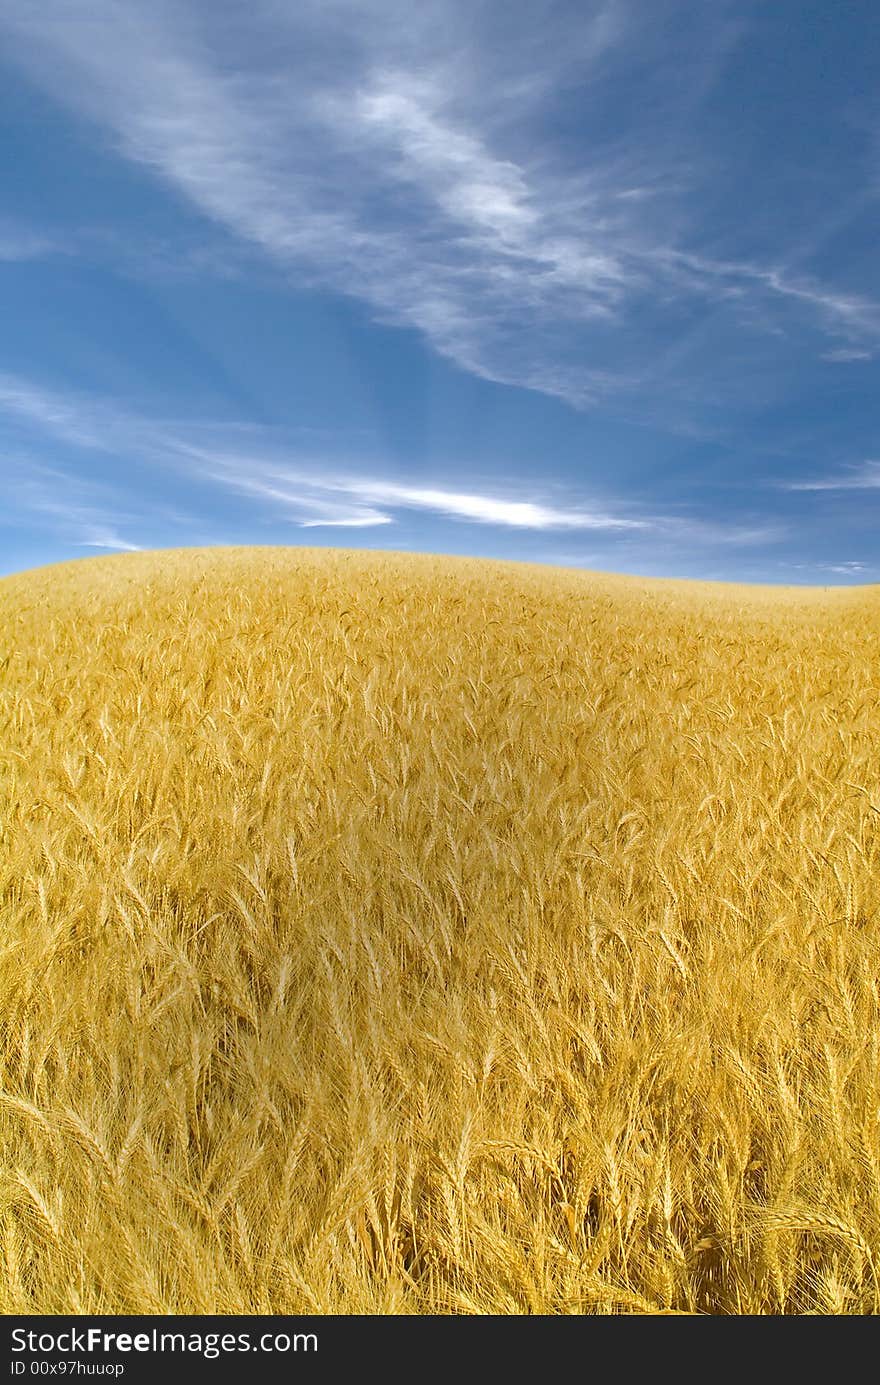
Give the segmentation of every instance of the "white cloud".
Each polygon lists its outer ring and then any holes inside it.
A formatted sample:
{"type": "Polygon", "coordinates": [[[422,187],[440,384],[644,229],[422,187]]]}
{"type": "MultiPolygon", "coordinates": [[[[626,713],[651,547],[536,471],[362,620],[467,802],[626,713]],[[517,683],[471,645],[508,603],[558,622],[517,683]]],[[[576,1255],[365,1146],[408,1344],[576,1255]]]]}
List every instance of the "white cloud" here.
{"type": "Polygon", "coordinates": [[[809,563],[781,562],[778,566],[795,570],[813,572],[826,572],[854,578],[861,577],[867,578],[876,574],[877,569],[861,561],[853,560],[847,560],[838,562],[817,562],[809,563]]]}
{"type": "Polygon", "coordinates": [[[466,493],[433,487],[413,487],[382,480],[339,481],[331,482],[333,489],[344,489],[379,503],[429,511],[472,522],[524,529],[606,529],[610,530],[643,529],[651,527],[649,521],[628,519],[576,506],[565,509],[530,500],[522,500],[475,493],[466,493]]]}
{"type": "Polygon", "coordinates": [[[64,253],[64,247],[55,239],[41,232],[5,221],[0,221],[0,262],[22,262],[64,253]]]}
{"type": "Polygon", "coordinates": [[[103,434],[94,424],[98,421],[87,418],[88,410],[66,397],[64,393],[45,389],[15,375],[0,372],[0,415],[19,424],[31,425],[73,444],[91,447],[103,445],[103,434]]]}
{"type": "MultiPolygon", "coordinates": [[[[193,427],[146,418],[114,407],[103,401],[52,390],[23,378],[0,374],[0,413],[82,449],[131,452],[157,464],[194,466],[200,476],[280,508],[303,527],[366,528],[395,522],[388,509],[429,511],[463,521],[525,529],[585,529],[634,530],[650,527],[650,521],[623,517],[579,505],[563,508],[537,500],[455,490],[439,486],[411,486],[387,479],[327,472],[326,463],[299,465],[283,464],[284,447],[231,454],[222,447],[192,441],[193,427]]],[[[57,502],[42,488],[44,514],[57,502]]],[[[215,428],[216,434],[235,430],[215,428]]]]}
{"type": "Polygon", "coordinates": [[[868,459],[859,465],[837,475],[786,483],[784,489],[796,491],[831,491],[854,490],[871,490],[880,488],[880,460],[868,459]]]}
{"type": "Polygon", "coordinates": [[[332,125],[349,123],[376,148],[384,144],[396,164],[392,174],[402,181],[421,187],[441,211],[477,232],[517,246],[523,234],[529,232],[540,220],[540,212],[530,204],[529,189],[522,170],[515,163],[494,158],[475,136],[452,128],[432,107],[438,95],[429,85],[409,80],[402,74],[391,72],[354,95],[354,101],[329,106],[332,125]]]}
{"type": "Polygon", "coordinates": [[[454,490],[441,486],[412,486],[382,477],[335,473],[314,466],[282,464],[272,458],[260,459],[251,453],[238,456],[181,443],[181,450],[200,465],[204,474],[230,488],[280,506],[302,527],[334,525],[357,527],[394,522],[389,510],[421,510],[465,522],[528,530],[642,530],[653,527],[651,520],[627,518],[576,503],[564,508],[537,499],[454,490]]]}
{"type": "Polygon", "coordinates": [[[841,363],[861,362],[873,360],[875,352],[864,347],[842,347],[830,350],[822,354],[822,359],[830,362],[841,363]]]}
{"type": "MultiPolygon", "coordinates": [[[[880,335],[880,305],[859,295],[832,292],[802,277],[797,277],[783,268],[762,266],[747,262],[717,260],[704,256],[665,248],[649,256],[675,274],[692,278],[695,283],[702,284],[707,293],[729,298],[744,298],[750,286],[757,286],[770,294],[799,301],[824,318],[828,326],[844,333],[880,335]]],[[[824,359],[849,360],[872,355],[865,347],[843,347],[827,353],[824,359]]]]}
{"type": "Polygon", "coordinates": [[[201,475],[228,488],[279,509],[302,527],[368,528],[393,523],[393,517],[372,507],[359,504],[356,499],[340,501],[329,499],[321,491],[333,493],[333,486],[323,487],[293,473],[278,470],[257,460],[250,454],[239,459],[229,459],[181,441],[176,448],[184,457],[201,460],[201,475]]]}
{"type": "Polygon", "coordinates": [[[30,456],[15,455],[5,458],[7,474],[5,480],[7,503],[12,503],[11,518],[8,512],[0,518],[0,523],[18,522],[15,514],[31,516],[63,540],[75,546],[123,551],[140,551],[142,546],[122,537],[120,524],[136,522],[131,514],[119,514],[114,495],[109,495],[104,488],[79,476],[73,476],[57,467],[49,466],[30,456]]]}
{"type": "Polygon", "coordinates": [[[329,521],[311,514],[316,509],[335,517],[339,523],[362,524],[395,522],[401,511],[425,511],[457,521],[537,532],[587,531],[604,532],[619,542],[645,538],[653,534],[658,542],[701,547],[724,546],[750,547],[775,543],[786,533],[782,523],[726,523],[673,514],[629,515],[589,504],[572,492],[568,505],[552,504],[540,497],[491,492],[454,490],[441,485],[415,486],[387,478],[337,472],[306,459],[297,464],[252,451],[238,455],[181,441],[178,449],[209,479],[278,508],[301,527],[316,527],[329,521]]]}
{"type": "Polygon", "coordinates": [[[301,527],[306,528],[324,527],[355,528],[367,528],[394,522],[392,517],[369,511],[350,514],[343,514],[337,518],[330,517],[305,519],[300,521],[301,527]]]}
{"type": "Polygon", "coordinates": [[[100,528],[86,530],[90,537],[83,538],[78,541],[76,546],[112,550],[110,551],[130,552],[143,551],[142,546],[127,541],[114,531],[110,529],[100,528]]]}
{"type": "Polygon", "coordinates": [[[114,453],[122,449],[143,451],[150,435],[155,435],[159,426],[157,422],[150,424],[130,411],[118,408],[108,401],[85,393],[45,386],[20,375],[0,371],[0,426],[46,434],[72,446],[95,451],[114,453]]]}
{"type": "Polygon", "coordinates": [[[255,0],[243,18],[230,6],[197,7],[164,1],[124,7],[107,0],[6,0],[0,20],[11,53],[57,96],[100,125],[124,155],[149,169],[200,211],[297,279],[360,298],[382,321],[417,329],[439,354],[486,380],[529,387],[582,407],[637,384],[651,364],[650,342],[615,355],[607,330],[627,331],[641,307],[666,313],[670,299],[786,301],[813,315],[827,332],[847,338],[880,334],[877,306],[770,266],[720,261],[676,249],[656,209],[659,192],[668,198],[679,169],[642,166],[637,156],[581,141],[575,158],[562,158],[542,136],[542,121],[560,83],[588,82],[599,63],[644,37],[625,3],[586,5],[576,24],[540,43],[540,60],[515,36],[500,43],[492,25],[466,5],[326,4],[282,7],[255,0]]]}
{"type": "MultiPolygon", "coordinates": [[[[594,531],[625,541],[652,533],[658,541],[700,546],[723,545],[749,546],[777,541],[782,531],[779,525],[725,524],[688,516],[625,513],[621,504],[599,505],[568,489],[565,503],[559,503],[559,486],[553,503],[536,487],[465,489],[447,484],[412,484],[375,473],[375,462],[365,460],[356,468],[315,456],[282,434],[256,427],[150,419],[98,400],[54,392],[27,380],[7,375],[0,378],[0,405],[29,424],[78,448],[117,456],[187,477],[187,481],[233,491],[301,528],[363,529],[392,524],[412,510],[460,522],[533,532],[594,531]],[[246,450],[229,451],[229,435],[246,439],[246,450]],[[110,429],[110,440],[98,438],[103,423],[110,429]]],[[[120,525],[133,516],[114,514],[107,490],[27,460],[12,491],[24,509],[88,529],[79,541],[92,547],[138,547],[120,536],[120,525]]],[[[164,513],[163,520],[181,523],[180,515],[164,513]]],[[[158,515],[154,501],[148,513],[158,515]]]]}

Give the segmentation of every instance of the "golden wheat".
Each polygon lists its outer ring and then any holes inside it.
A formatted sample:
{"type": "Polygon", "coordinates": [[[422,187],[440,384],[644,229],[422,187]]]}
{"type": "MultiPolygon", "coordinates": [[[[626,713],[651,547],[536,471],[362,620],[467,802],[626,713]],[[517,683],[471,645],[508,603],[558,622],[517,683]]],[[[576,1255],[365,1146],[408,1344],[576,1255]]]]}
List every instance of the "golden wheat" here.
{"type": "Polygon", "coordinates": [[[880,967],[880,594],[663,583],[478,561],[299,550],[222,550],[123,556],[46,569],[0,582],[2,811],[0,971],[0,1310],[27,1313],[871,1313],[880,1311],[880,967]]]}

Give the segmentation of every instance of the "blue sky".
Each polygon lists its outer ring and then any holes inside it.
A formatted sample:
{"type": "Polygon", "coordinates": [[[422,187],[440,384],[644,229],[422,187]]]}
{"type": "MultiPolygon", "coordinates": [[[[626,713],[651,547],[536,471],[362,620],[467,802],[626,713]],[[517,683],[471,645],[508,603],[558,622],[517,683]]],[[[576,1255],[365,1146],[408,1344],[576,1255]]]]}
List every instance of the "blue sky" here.
{"type": "Polygon", "coordinates": [[[880,20],[875,1],[726,0],[505,0],[295,0],[4,0],[0,12],[0,467],[6,475],[0,526],[0,572],[113,550],[230,543],[334,545],[474,554],[650,574],[818,584],[880,581],[880,367],[880,20]]]}

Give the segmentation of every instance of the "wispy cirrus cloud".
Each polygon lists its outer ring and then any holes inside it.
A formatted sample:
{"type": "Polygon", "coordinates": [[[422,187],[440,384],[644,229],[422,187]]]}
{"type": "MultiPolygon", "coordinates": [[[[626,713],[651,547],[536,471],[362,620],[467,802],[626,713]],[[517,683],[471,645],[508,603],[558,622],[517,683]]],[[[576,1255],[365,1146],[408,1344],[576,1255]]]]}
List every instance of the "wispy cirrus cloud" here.
{"type": "Polygon", "coordinates": [[[30,456],[15,455],[5,458],[7,510],[0,518],[0,525],[18,525],[24,515],[37,520],[61,539],[79,547],[125,552],[140,551],[143,546],[125,537],[121,531],[122,526],[137,523],[138,516],[118,509],[125,500],[101,487],[57,467],[49,466],[30,456]]]}
{"type": "Polygon", "coordinates": [[[64,253],[66,248],[59,239],[27,226],[0,219],[0,263],[14,263],[35,260],[64,253]]]}
{"type": "Polygon", "coordinates": [[[868,581],[872,578],[877,576],[880,571],[875,565],[859,560],[839,560],[841,561],[789,562],[784,562],[779,565],[787,569],[815,574],[829,574],[850,579],[854,581],[868,581]]]}
{"type": "Polygon", "coordinates": [[[856,560],[851,560],[823,565],[824,569],[834,574],[855,577],[868,575],[874,570],[866,563],[856,560]]]}
{"type": "Polygon", "coordinates": [[[533,501],[455,491],[434,487],[416,487],[380,481],[337,482],[341,486],[353,487],[353,492],[389,504],[396,504],[405,508],[430,510],[456,519],[515,528],[552,529],[641,530],[652,527],[649,520],[627,518],[575,505],[570,508],[563,508],[533,501]]]}
{"type": "Polygon", "coordinates": [[[830,362],[846,364],[856,362],[863,362],[873,360],[876,351],[863,346],[857,347],[845,347],[835,348],[822,353],[822,359],[830,362]]]}
{"type": "Polygon", "coordinates": [[[700,546],[770,544],[782,533],[779,523],[727,523],[671,512],[639,512],[630,501],[589,499],[578,486],[555,487],[552,499],[537,482],[513,486],[491,481],[480,487],[426,480],[417,484],[384,474],[381,462],[367,456],[355,464],[333,455],[315,456],[314,446],[269,428],[202,421],[153,418],[91,396],[55,390],[33,381],[8,374],[0,376],[0,435],[25,436],[29,450],[10,471],[11,492],[22,509],[42,516],[88,546],[126,549],[140,546],[125,536],[133,524],[151,523],[157,515],[156,500],[140,495],[131,465],[114,465],[115,480],[95,483],[39,460],[40,436],[102,459],[105,470],[113,463],[135,461],[146,476],[172,476],[201,492],[209,510],[211,497],[226,491],[248,498],[264,516],[303,529],[368,529],[400,523],[406,515],[421,514],[448,522],[535,533],[591,531],[614,540],[652,540],[700,546]],[[230,437],[240,445],[230,450],[230,437]]]}
{"type": "MultiPolygon", "coordinates": [[[[880,304],[862,295],[832,291],[784,267],[763,266],[747,262],[728,261],[676,250],[661,250],[650,255],[655,261],[666,266],[669,271],[702,286],[707,295],[733,299],[748,297],[749,288],[759,287],[769,295],[793,300],[816,312],[829,328],[847,335],[880,340],[880,304]]],[[[869,358],[873,352],[864,347],[841,347],[825,354],[826,359],[849,360],[869,358]]]]}
{"type": "Polygon", "coordinates": [[[150,421],[132,410],[95,395],[45,384],[16,373],[0,371],[0,429],[34,430],[38,435],[48,436],[74,447],[113,454],[120,451],[144,452],[160,427],[160,420],[150,421]]]}
{"type": "Polygon", "coordinates": [[[271,65],[251,75],[224,71],[223,57],[165,9],[122,12],[105,3],[36,9],[13,3],[4,20],[26,46],[21,56],[27,65],[61,64],[70,79],[69,95],[80,108],[109,128],[123,153],[159,174],[207,215],[293,272],[367,301],[381,318],[418,329],[440,353],[483,378],[520,383],[584,403],[610,385],[611,371],[546,359],[544,351],[515,338],[523,324],[552,329],[558,314],[573,320],[604,315],[626,276],[616,255],[565,227],[565,219],[516,162],[493,155],[484,140],[451,114],[438,77],[390,69],[374,72],[368,53],[330,84],[293,88],[271,65]]]}
{"type": "Polygon", "coordinates": [[[507,495],[454,490],[441,486],[411,486],[381,477],[338,474],[270,462],[255,462],[253,455],[237,459],[220,456],[205,457],[206,473],[227,487],[281,506],[303,528],[331,526],[363,527],[394,522],[394,511],[425,511],[457,521],[524,530],[644,530],[653,527],[651,520],[625,518],[574,502],[569,508],[507,495]]]}
{"type": "Polygon", "coordinates": [[[426,511],[460,521],[522,529],[576,529],[637,530],[651,527],[650,520],[629,518],[577,503],[565,509],[536,499],[466,491],[442,486],[415,486],[368,475],[349,469],[329,470],[326,459],[291,462],[283,439],[251,428],[254,444],[245,451],[230,454],[222,439],[231,427],[151,419],[88,396],[58,391],[9,373],[0,375],[0,428],[4,419],[48,435],[79,448],[109,453],[120,450],[159,465],[189,468],[198,478],[272,505],[303,527],[366,528],[395,522],[388,509],[426,511]],[[207,443],[196,439],[207,431],[215,436],[207,443]]]}
{"type": "MultiPolygon", "coordinates": [[[[382,321],[415,329],[438,353],[478,377],[543,392],[578,407],[649,388],[659,319],[690,321],[695,312],[730,312],[731,330],[772,331],[781,314],[801,312],[822,337],[842,340],[850,353],[880,339],[880,313],[873,301],[790,270],[781,254],[768,263],[719,257],[697,249],[703,227],[690,221],[674,190],[694,177],[685,156],[655,151],[643,121],[623,154],[609,133],[568,153],[541,140],[547,124],[560,119],[558,90],[613,76],[640,54],[651,30],[625,3],[593,3],[556,37],[550,24],[537,69],[531,47],[512,34],[503,44],[467,4],[407,6],[388,0],[366,9],[337,1],[281,9],[263,0],[248,7],[246,27],[234,7],[157,4],[121,7],[106,0],[7,0],[0,24],[24,67],[101,128],[124,156],[150,171],[190,205],[296,280],[358,298],[382,321]]],[[[698,16],[692,43],[681,55],[709,83],[715,54],[701,51],[698,16]]]]}
{"type": "Polygon", "coordinates": [[[632,504],[591,505],[572,487],[566,488],[565,503],[534,494],[540,488],[533,483],[529,494],[496,485],[481,491],[466,491],[442,485],[410,485],[391,478],[356,472],[325,460],[279,454],[277,440],[265,438],[263,454],[253,448],[237,454],[224,449],[222,442],[212,449],[179,437],[174,444],[208,480],[270,505],[301,528],[317,528],[332,524],[359,527],[397,522],[406,511],[425,512],[457,522],[536,532],[591,531],[621,540],[667,542],[700,546],[752,546],[777,542],[786,530],[781,522],[724,522],[672,512],[634,513],[632,504]]]}
{"type": "Polygon", "coordinates": [[[867,459],[858,465],[849,467],[836,474],[785,482],[782,488],[794,491],[816,492],[827,491],[854,491],[880,489],[880,459],[867,459]]]}
{"type": "Polygon", "coordinates": [[[113,529],[99,525],[87,527],[84,532],[89,536],[77,541],[77,546],[120,552],[132,552],[143,551],[142,546],[128,541],[113,529]]]}

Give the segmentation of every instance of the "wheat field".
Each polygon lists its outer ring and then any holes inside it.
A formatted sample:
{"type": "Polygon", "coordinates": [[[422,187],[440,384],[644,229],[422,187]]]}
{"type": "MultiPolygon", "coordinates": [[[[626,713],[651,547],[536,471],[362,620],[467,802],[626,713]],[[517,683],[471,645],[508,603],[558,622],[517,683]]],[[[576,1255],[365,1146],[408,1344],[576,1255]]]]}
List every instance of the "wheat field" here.
{"type": "Polygon", "coordinates": [[[880,590],[754,588],[652,581],[514,564],[326,550],[226,549],[127,555],[56,566],[1,581],[0,1310],[9,1313],[629,1314],[863,1314],[880,1312],[880,920],[880,590]]]}

